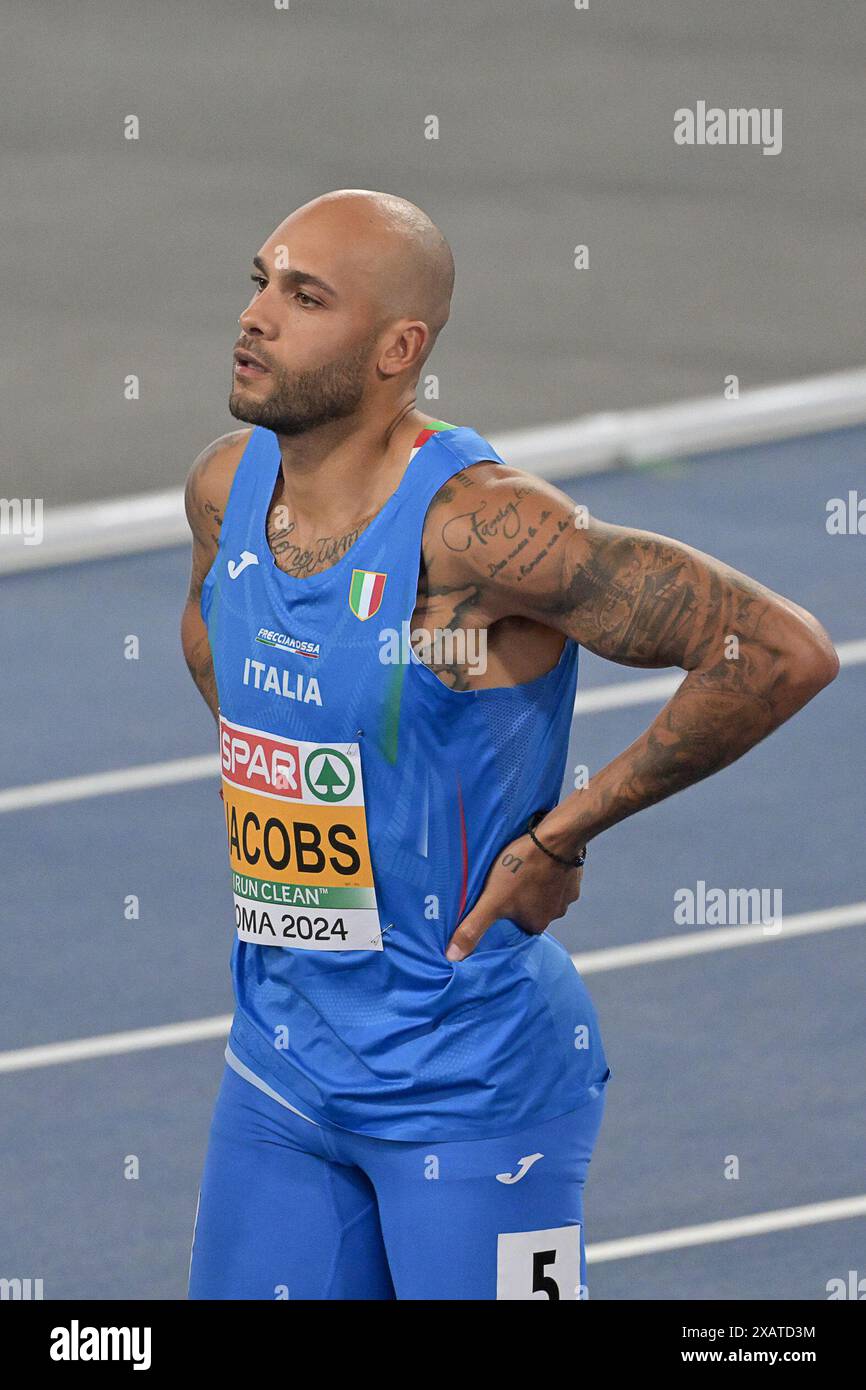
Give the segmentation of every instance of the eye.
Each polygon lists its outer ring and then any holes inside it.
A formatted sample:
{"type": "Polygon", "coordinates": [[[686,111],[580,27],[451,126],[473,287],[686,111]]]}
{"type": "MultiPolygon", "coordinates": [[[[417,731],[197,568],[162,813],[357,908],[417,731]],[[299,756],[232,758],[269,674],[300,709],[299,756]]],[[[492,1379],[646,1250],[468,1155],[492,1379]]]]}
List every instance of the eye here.
{"type": "Polygon", "coordinates": [[[305,301],[307,302],[301,306],[303,307],[307,307],[311,305],[316,306],[320,306],[320,302],[302,291],[297,291],[297,297],[299,301],[305,301]]]}
{"type": "Polygon", "coordinates": [[[262,276],[253,274],[250,278],[254,284],[256,284],[260,292],[267,284],[266,278],[262,276]]]}

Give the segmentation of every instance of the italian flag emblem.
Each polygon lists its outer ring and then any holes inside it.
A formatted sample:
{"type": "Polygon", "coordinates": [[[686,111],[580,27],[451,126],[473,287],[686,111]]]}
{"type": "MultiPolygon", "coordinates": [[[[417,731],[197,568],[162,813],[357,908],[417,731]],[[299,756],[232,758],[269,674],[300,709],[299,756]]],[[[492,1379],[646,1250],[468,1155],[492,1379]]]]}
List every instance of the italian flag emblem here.
{"type": "Polygon", "coordinates": [[[352,611],[359,620],[363,621],[374,615],[380,609],[387,574],[357,569],[353,569],[348,601],[352,611]]]}

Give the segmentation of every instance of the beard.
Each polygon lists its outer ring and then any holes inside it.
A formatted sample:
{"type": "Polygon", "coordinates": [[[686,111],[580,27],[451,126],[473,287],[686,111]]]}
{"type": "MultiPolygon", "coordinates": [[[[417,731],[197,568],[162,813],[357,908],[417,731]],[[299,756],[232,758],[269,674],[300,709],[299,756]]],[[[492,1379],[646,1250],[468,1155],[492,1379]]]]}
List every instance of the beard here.
{"type": "Polygon", "coordinates": [[[236,419],[266,428],[280,435],[297,435],[355,413],[363,397],[370,349],[377,335],[371,335],[363,344],[342,358],[305,371],[292,373],[284,369],[271,368],[272,390],[266,398],[257,398],[255,394],[234,386],[229,399],[229,411],[236,419]]]}

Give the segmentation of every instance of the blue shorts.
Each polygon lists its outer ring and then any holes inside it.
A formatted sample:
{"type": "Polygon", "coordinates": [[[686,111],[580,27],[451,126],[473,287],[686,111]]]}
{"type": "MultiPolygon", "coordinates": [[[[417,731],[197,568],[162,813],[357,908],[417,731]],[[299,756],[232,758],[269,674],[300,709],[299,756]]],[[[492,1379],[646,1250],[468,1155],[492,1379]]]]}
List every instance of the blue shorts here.
{"type": "Polygon", "coordinates": [[[196,1217],[190,1263],[189,1299],[427,1300],[574,1299],[587,1297],[583,1221],[583,1191],[593,1147],[601,1124],[605,1092],[602,1084],[579,1109],[500,1138],[426,1143],[376,1138],[318,1125],[226,1066],[213,1116],[196,1217]]]}

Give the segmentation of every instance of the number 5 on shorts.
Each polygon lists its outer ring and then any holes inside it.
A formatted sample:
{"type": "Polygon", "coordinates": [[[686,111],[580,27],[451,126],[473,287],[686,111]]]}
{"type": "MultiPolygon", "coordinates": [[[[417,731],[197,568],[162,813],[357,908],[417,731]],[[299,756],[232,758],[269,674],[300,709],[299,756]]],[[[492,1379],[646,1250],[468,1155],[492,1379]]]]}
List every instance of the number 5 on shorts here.
{"type": "Polygon", "coordinates": [[[544,1299],[577,1301],[580,1297],[580,1224],[574,1224],[547,1230],[498,1234],[497,1250],[497,1300],[519,1300],[544,1299]]]}

